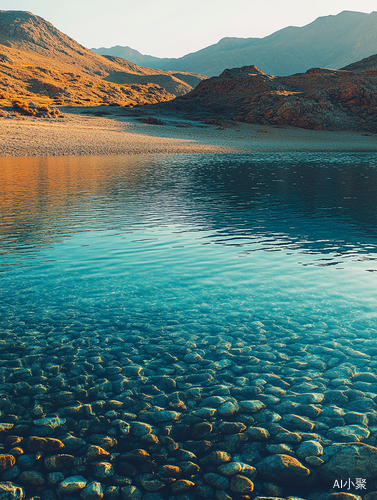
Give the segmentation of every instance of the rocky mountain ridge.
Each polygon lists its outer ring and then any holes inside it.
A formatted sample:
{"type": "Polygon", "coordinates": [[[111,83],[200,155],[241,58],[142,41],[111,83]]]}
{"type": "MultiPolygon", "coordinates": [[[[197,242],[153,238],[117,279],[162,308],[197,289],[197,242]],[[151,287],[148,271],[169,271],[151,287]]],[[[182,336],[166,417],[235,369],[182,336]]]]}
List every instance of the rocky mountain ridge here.
{"type": "Polygon", "coordinates": [[[131,106],[138,104],[151,104],[170,100],[177,96],[188,92],[205,77],[191,73],[182,73],[144,68],[120,59],[103,57],[95,54],[58,30],[54,26],[43,19],[28,12],[18,11],[0,11],[0,99],[7,102],[19,98],[47,104],[84,105],[113,104],[131,106]]]}
{"type": "Polygon", "coordinates": [[[239,68],[225,70],[219,77],[213,77],[201,82],[191,93],[176,99],[173,103],[168,103],[168,107],[197,116],[210,116],[215,119],[230,119],[236,121],[269,125],[290,126],[319,130],[356,130],[377,132],[377,55],[339,70],[323,68],[312,68],[306,72],[285,77],[277,77],[266,74],[253,65],[239,68]]]}
{"type": "Polygon", "coordinates": [[[323,67],[340,68],[353,62],[377,53],[377,12],[367,14],[359,12],[343,11],[337,15],[324,16],[303,27],[287,27],[263,38],[224,38],[217,43],[198,51],[179,58],[159,58],[143,55],[131,48],[118,46],[110,48],[91,49],[97,54],[110,55],[126,58],[134,63],[167,70],[193,71],[210,76],[218,76],[225,68],[247,66],[252,63],[268,74],[284,76],[304,72],[313,67],[323,67]]]}

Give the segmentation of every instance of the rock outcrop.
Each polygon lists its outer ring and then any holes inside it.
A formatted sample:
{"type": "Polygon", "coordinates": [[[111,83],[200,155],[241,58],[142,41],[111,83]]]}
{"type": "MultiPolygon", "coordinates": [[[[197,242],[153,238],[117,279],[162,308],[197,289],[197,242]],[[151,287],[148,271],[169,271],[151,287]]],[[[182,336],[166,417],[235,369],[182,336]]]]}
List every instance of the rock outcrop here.
{"type": "Polygon", "coordinates": [[[172,106],[183,111],[200,114],[200,113],[242,122],[284,126],[292,126],[310,129],[377,131],[377,55],[365,62],[353,65],[354,71],[346,69],[338,70],[322,68],[314,68],[302,73],[286,77],[277,77],[265,74],[253,65],[235,69],[227,69],[219,76],[202,81],[192,92],[175,100],[172,106]]]}

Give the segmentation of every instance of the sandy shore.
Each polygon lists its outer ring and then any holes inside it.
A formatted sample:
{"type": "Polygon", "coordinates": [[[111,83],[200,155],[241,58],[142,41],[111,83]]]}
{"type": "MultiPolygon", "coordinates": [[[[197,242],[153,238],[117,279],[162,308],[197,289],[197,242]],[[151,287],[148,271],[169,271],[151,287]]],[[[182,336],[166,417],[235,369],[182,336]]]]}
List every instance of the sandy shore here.
{"type": "MultiPolygon", "coordinates": [[[[377,152],[377,135],[353,132],[316,131],[293,128],[280,128],[249,124],[227,123],[223,128],[195,121],[185,120],[174,116],[162,117],[166,126],[145,124],[139,121],[137,116],[125,112],[122,108],[106,109],[107,116],[82,115],[83,108],[63,109],[64,114],[62,118],[46,119],[23,117],[0,118],[0,156],[56,156],[178,153],[243,152],[334,151],[377,152]]],[[[94,113],[97,108],[87,108],[87,113],[94,113]]]]}

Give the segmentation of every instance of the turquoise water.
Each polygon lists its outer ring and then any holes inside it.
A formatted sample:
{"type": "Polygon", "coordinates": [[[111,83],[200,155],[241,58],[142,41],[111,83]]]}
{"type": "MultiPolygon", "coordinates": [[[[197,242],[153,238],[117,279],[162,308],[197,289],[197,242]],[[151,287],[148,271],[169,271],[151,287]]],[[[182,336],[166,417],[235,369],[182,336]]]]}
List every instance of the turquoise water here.
{"type": "Polygon", "coordinates": [[[1,243],[0,264],[1,279],[0,326],[5,334],[48,334],[75,333],[102,336],[129,332],[160,333],[169,337],[180,329],[190,339],[223,332],[243,336],[259,321],[267,331],[283,329],[299,337],[314,333],[333,338],[352,337],[375,338],[377,331],[377,261],[377,166],[375,154],[226,154],[220,155],[175,155],[139,157],[2,159],[0,174],[1,219],[0,232],[1,243]]]}

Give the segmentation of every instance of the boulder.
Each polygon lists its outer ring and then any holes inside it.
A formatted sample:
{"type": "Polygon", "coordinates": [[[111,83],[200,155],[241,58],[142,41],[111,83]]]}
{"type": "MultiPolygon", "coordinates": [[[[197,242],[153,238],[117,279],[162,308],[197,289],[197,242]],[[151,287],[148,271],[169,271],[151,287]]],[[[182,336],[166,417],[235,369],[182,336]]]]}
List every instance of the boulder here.
{"type": "Polygon", "coordinates": [[[84,500],[100,500],[103,498],[104,494],[102,485],[98,482],[94,481],[90,483],[81,491],[80,495],[83,499],[84,500]]]}
{"type": "Polygon", "coordinates": [[[19,486],[11,482],[0,482],[0,500],[21,500],[24,498],[25,494],[24,489],[19,486]]]}
{"type": "Polygon", "coordinates": [[[369,437],[370,433],[368,428],[357,425],[350,425],[344,426],[335,427],[329,430],[328,434],[328,438],[336,442],[351,442],[360,441],[364,439],[369,437]]]}
{"type": "Polygon", "coordinates": [[[267,457],[256,465],[258,473],[258,478],[261,477],[265,481],[275,482],[279,484],[284,483],[290,483],[294,482],[303,484],[310,474],[310,470],[299,462],[298,460],[288,455],[281,454],[283,455],[275,455],[267,457]]]}
{"type": "Polygon", "coordinates": [[[67,478],[58,485],[58,491],[59,495],[63,497],[72,495],[82,490],[86,487],[87,481],[84,477],[80,476],[72,476],[67,478]]]}
{"type": "Polygon", "coordinates": [[[15,459],[13,455],[7,454],[0,454],[0,472],[3,472],[8,469],[14,466],[15,464],[15,459]]]}
{"type": "Polygon", "coordinates": [[[323,458],[325,463],[317,468],[320,479],[329,484],[333,484],[335,480],[358,477],[371,481],[377,479],[377,448],[372,446],[361,443],[339,443],[325,448],[323,458]]]}

